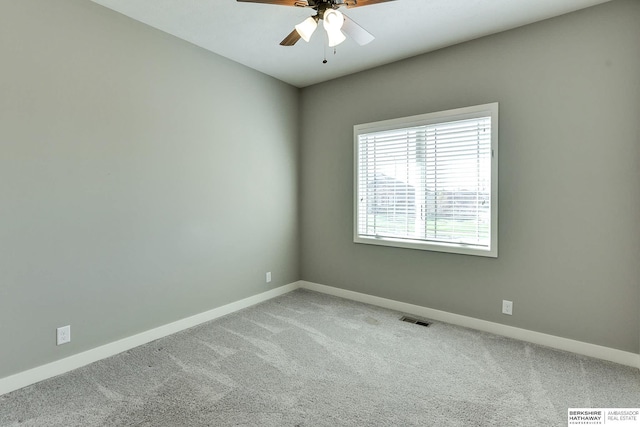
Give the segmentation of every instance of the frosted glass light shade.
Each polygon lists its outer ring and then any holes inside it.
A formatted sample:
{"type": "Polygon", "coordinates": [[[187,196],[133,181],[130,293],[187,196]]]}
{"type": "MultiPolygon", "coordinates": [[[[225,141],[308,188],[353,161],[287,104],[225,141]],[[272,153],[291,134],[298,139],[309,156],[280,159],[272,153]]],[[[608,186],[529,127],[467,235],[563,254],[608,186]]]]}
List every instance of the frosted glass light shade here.
{"type": "Polygon", "coordinates": [[[323,18],[323,26],[328,33],[331,30],[340,30],[344,23],[344,18],[341,12],[331,9],[325,12],[323,18]]]}
{"type": "Polygon", "coordinates": [[[323,18],[323,25],[327,33],[329,41],[328,43],[329,47],[334,47],[345,41],[346,37],[340,30],[344,23],[344,17],[341,12],[331,9],[325,12],[323,18]]]}
{"type": "Polygon", "coordinates": [[[310,39],[317,27],[317,22],[313,17],[309,17],[301,23],[295,26],[295,28],[298,33],[305,42],[309,42],[310,39]]]}
{"type": "Polygon", "coordinates": [[[330,47],[334,47],[345,41],[346,37],[339,29],[335,29],[337,30],[327,30],[328,40],[328,46],[330,47]]]}

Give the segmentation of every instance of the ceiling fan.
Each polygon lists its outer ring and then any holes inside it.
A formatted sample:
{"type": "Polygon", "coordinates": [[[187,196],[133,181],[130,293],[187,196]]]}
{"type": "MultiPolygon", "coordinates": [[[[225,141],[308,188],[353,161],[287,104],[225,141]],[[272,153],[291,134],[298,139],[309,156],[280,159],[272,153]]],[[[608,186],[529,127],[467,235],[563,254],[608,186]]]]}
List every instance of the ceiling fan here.
{"type": "Polygon", "coordinates": [[[295,26],[294,30],[281,41],[280,46],[294,46],[301,38],[308,42],[321,19],[329,40],[328,47],[335,47],[346,39],[345,33],[355,40],[360,45],[365,45],[374,39],[373,35],[338,10],[342,6],[353,8],[387,2],[396,0],[236,0],[240,2],[259,3],[285,6],[306,7],[315,10],[316,14],[306,19],[301,23],[295,26]]]}

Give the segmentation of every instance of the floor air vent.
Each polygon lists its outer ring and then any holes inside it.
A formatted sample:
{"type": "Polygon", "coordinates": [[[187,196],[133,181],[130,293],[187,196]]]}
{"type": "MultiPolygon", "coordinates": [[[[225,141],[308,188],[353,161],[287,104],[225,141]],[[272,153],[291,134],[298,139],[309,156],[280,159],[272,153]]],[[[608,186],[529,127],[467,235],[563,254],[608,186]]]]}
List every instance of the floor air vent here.
{"type": "Polygon", "coordinates": [[[422,326],[428,327],[431,323],[414,318],[406,316],[403,316],[399,319],[402,321],[415,324],[422,326]]]}

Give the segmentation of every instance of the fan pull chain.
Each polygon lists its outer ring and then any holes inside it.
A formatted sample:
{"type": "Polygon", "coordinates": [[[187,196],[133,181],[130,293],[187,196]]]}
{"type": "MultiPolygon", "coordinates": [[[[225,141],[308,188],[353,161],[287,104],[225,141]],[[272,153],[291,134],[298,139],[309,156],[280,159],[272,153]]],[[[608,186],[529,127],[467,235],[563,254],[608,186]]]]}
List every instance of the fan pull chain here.
{"type": "MultiPolygon", "coordinates": [[[[326,44],[324,47],[324,58],[322,62],[324,64],[328,63],[326,51],[326,44]]],[[[333,49],[333,54],[335,55],[337,54],[337,50],[335,46],[333,49]]]]}

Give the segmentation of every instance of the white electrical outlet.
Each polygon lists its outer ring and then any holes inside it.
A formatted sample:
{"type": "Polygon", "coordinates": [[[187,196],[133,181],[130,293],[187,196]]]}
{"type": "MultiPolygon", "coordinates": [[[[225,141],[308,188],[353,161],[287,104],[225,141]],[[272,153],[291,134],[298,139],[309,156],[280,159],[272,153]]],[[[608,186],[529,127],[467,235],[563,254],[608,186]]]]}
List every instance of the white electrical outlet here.
{"type": "Polygon", "coordinates": [[[513,309],[513,301],[503,300],[502,305],[502,313],[508,315],[512,315],[513,309]]]}
{"type": "Polygon", "coordinates": [[[271,281],[271,272],[267,272],[266,275],[266,283],[270,283],[271,281]]]}
{"type": "Polygon", "coordinates": [[[70,329],[70,325],[65,326],[57,328],[57,345],[60,345],[68,343],[71,341],[70,329]]]}

